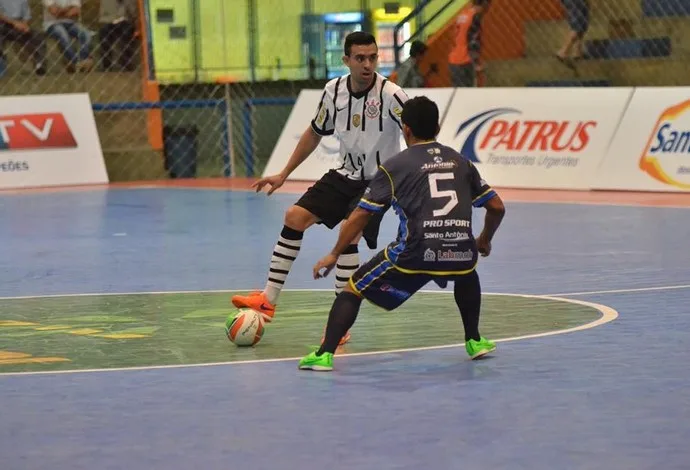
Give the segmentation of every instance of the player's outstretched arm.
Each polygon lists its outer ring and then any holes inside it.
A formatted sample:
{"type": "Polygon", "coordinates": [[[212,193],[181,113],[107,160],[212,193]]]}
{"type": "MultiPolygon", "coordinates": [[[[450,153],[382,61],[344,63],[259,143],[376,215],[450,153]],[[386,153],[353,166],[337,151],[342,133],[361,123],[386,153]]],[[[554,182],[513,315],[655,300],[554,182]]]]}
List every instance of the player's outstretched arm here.
{"type": "Polygon", "coordinates": [[[267,194],[270,195],[282,186],[289,175],[310,156],[319,144],[321,140],[321,136],[316,133],[310,125],[303,133],[296,147],[283,170],[278,174],[262,178],[255,182],[252,187],[256,188],[256,192],[261,191],[264,186],[268,184],[270,188],[267,194]]]}
{"type": "Polygon", "coordinates": [[[335,246],[329,254],[321,259],[313,268],[314,279],[326,277],[337,263],[338,258],[357,236],[365,228],[373,213],[357,206],[343,223],[338,239],[335,246]],[[324,273],[320,271],[325,268],[324,273]]]}
{"type": "Polygon", "coordinates": [[[484,207],[486,212],[483,230],[476,240],[479,253],[483,256],[488,256],[491,251],[491,241],[501,223],[505,213],[505,207],[501,198],[497,195],[495,195],[485,203],[484,207]]]}

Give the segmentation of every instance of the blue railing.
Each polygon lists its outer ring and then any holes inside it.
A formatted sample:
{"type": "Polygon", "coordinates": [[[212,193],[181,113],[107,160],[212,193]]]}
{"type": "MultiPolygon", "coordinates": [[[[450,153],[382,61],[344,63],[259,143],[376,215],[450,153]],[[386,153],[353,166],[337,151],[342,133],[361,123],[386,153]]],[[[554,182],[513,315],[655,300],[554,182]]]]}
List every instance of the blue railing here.
{"type": "Polygon", "coordinates": [[[295,105],[296,98],[282,97],[284,98],[252,98],[245,100],[243,110],[243,119],[246,175],[249,176],[254,176],[255,161],[253,145],[253,132],[252,113],[255,106],[295,105]]]}
{"type": "MultiPolygon", "coordinates": [[[[107,112],[159,109],[184,109],[217,108],[221,111],[224,121],[222,128],[223,172],[225,177],[236,176],[231,173],[230,150],[230,136],[227,124],[229,117],[229,110],[225,100],[189,100],[150,102],[139,102],[97,103],[92,104],[93,112],[107,112]]],[[[254,136],[252,114],[256,106],[291,106],[295,104],[297,98],[289,97],[282,97],[278,98],[251,98],[244,101],[243,106],[243,120],[242,131],[244,142],[244,159],[246,176],[253,177],[255,172],[255,160],[253,140],[254,136]]]]}

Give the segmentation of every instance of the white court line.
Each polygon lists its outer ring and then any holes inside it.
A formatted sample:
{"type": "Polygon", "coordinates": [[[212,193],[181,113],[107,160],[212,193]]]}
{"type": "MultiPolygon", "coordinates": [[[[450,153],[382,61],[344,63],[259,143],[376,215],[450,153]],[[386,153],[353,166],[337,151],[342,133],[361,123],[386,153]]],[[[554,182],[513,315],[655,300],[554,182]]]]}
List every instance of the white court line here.
{"type": "MultiPolygon", "coordinates": [[[[252,289],[212,289],[210,290],[183,290],[161,291],[131,292],[89,293],[76,293],[54,294],[0,297],[0,301],[9,300],[24,300],[48,298],[90,297],[111,296],[161,295],[172,294],[193,294],[246,292],[252,289]]],[[[506,293],[496,293],[482,292],[486,295],[503,296],[523,296],[533,298],[563,297],[623,293],[630,293],[651,291],[677,290],[690,288],[690,284],[685,284],[681,285],[673,285],[638,288],[629,288],[606,290],[556,293],[550,294],[528,294],[506,293]]],[[[282,291],[303,292],[317,292],[332,291],[332,289],[326,288],[289,288],[282,291]]],[[[443,290],[420,290],[419,293],[432,293],[451,294],[453,291],[443,290]]]]}
{"type": "MultiPolygon", "coordinates": [[[[601,304],[552,296],[521,294],[497,293],[483,293],[484,295],[521,297],[526,298],[536,298],[576,304],[596,309],[601,312],[602,316],[596,320],[586,324],[566,329],[534,334],[518,336],[500,339],[494,342],[507,342],[558,335],[576,332],[597,327],[615,320],[619,314],[615,309],[601,304]]],[[[192,364],[129,367],[117,368],[81,369],[54,371],[41,371],[0,373],[0,379],[4,376],[47,375],[56,374],[68,374],[102,372],[134,371],[140,370],[177,369],[185,368],[270,363],[301,360],[301,356],[297,357],[263,359],[192,364]]],[[[454,344],[365,352],[338,354],[337,357],[347,357],[370,356],[434,350],[460,347],[464,346],[464,342],[454,344]]],[[[16,297],[12,299],[48,297],[63,297],[94,296],[99,294],[65,294],[54,296],[16,297]]],[[[231,290],[227,291],[199,291],[165,292],[169,293],[235,292],[240,290],[231,290]]],[[[333,289],[284,289],[284,291],[330,291],[333,289]]],[[[453,293],[447,291],[421,290],[425,293],[453,293]]],[[[139,295],[148,293],[134,293],[133,295],[139,295]]],[[[112,295],[128,295],[126,294],[108,294],[112,295]]]]}
{"type": "MultiPolygon", "coordinates": [[[[222,289],[216,290],[187,290],[165,291],[132,292],[112,293],[81,293],[36,295],[9,297],[0,297],[0,300],[21,300],[45,298],[85,297],[114,296],[154,295],[177,294],[194,294],[217,293],[247,292],[252,289],[232,289],[228,290],[222,289]]],[[[334,289],[284,289],[283,291],[305,292],[316,291],[331,291],[334,289]]]]}
{"type": "Polygon", "coordinates": [[[686,284],[684,285],[677,285],[663,286],[639,288],[618,289],[610,290],[591,291],[575,292],[563,293],[547,294],[560,297],[604,294],[631,293],[654,291],[675,290],[686,289],[690,288],[690,284],[686,284]]]}

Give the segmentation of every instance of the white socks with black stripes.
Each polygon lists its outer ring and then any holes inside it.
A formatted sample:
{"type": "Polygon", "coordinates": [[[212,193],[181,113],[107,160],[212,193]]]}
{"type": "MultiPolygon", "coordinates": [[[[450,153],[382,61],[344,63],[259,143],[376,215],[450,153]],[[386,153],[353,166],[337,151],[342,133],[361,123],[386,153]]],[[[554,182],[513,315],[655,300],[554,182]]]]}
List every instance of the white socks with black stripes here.
{"type": "MultiPolygon", "coordinates": [[[[268,279],[264,292],[268,301],[275,306],[291,268],[300,251],[303,236],[303,232],[284,226],[274,250],[271,260],[268,279]]],[[[339,294],[347,284],[349,279],[359,266],[359,260],[358,245],[352,244],[338,257],[335,273],[335,294],[339,294]]]]}
{"type": "Polygon", "coordinates": [[[268,301],[275,306],[277,301],[293,263],[298,255],[300,250],[304,233],[284,226],[278,241],[274,249],[271,261],[268,279],[264,292],[268,301]]]}
{"type": "Polygon", "coordinates": [[[351,276],[359,268],[359,261],[358,244],[353,244],[348,246],[345,250],[339,257],[337,261],[335,275],[336,275],[335,286],[335,292],[337,296],[347,284],[351,276]]]}

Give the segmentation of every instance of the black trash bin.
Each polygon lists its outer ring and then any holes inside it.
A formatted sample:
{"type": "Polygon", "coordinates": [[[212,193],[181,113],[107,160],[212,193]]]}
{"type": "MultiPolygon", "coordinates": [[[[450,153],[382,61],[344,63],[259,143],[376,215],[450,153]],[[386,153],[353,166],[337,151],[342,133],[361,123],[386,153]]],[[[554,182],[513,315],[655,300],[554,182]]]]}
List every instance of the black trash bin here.
{"type": "Polygon", "coordinates": [[[163,130],[164,144],[164,154],[165,168],[168,172],[171,178],[196,178],[197,154],[198,128],[195,126],[188,127],[172,126],[164,126],[163,130]]]}

